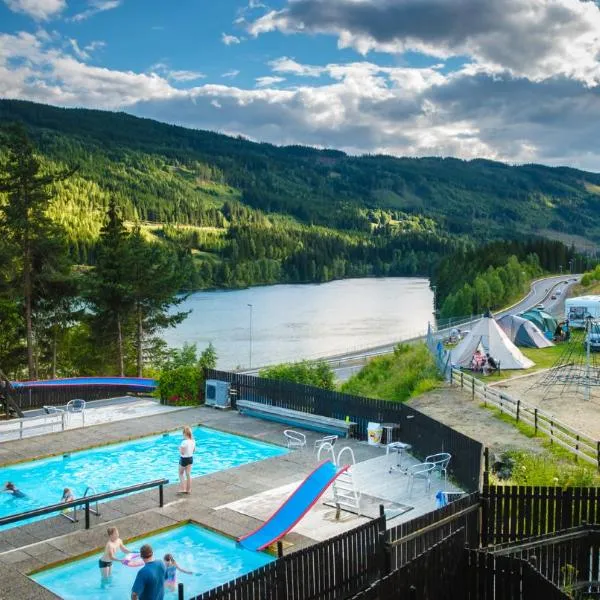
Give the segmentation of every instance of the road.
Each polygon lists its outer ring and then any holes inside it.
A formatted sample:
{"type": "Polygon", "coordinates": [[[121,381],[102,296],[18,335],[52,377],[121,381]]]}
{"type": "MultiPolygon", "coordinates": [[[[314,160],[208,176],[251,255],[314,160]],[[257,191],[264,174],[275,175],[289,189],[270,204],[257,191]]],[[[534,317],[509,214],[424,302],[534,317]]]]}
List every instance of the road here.
{"type": "MultiPolygon", "coordinates": [[[[554,276],[538,280],[533,282],[529,294],[516,304],[496,313],[495,317],[499,318],[507,314],[519,313],[542,303],[546,311],[558,316],[563,314],[564,299],[567,291],[582,275],[568,275],[554,276]],[[553,301],[551,297],[558,288],[562,291],[553,301]]],[[[357,350],[347,353],[323,358],[332,368],[336,376],[337,381],[345,381],[353,374],[361,369],[370,357],[392,353],[395,346],[401,342],[413,342],[423,340],[427,334],[424,330],[423,335],[413,338],[395,341],[391,344],[357,350]]],[[[261,367],[250,370],[240,371],[242,374],[257,375],[261,367]]],[[[466,321],[460,326],[468,328],[474,321],[466,321]]]]}

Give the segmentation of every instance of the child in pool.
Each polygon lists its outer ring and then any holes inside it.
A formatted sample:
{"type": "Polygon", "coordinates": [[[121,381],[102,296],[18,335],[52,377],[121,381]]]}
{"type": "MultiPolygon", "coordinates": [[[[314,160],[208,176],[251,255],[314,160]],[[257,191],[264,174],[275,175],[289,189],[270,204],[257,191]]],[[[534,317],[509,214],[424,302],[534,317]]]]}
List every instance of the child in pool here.
{"type": "Polygon", "coordinates": [[[176,574],[177,570],[187,574],[192,574],[192,572],[184,569],[179,566],[175,560],[172,554],[169,553],[164,556],[164,561],[166,569],[165,582],[165,586],[170,590],[176,590],[177,586],[176,578],[176,574]]]}
{"type": "Polygon", "coordinates": [[[124,562],[115,556],[119,549],[126,554],[132,552],[126,547],[124,545],[119,535],[118,529],[115,527],[109,527],[107,530],[108,540],[106,544],[103,556],[99,560],[99,566],[103,580],[111,576],[112,568],[112,561],[124,562]]]}
{"type": "Polygon", "coordinates": [[[5,484],[3,492],[11,494],[13,498],[25,498],[27,497],[25,493],[24,493],[15,486],[15,484],[9,481],[5,484]]]}

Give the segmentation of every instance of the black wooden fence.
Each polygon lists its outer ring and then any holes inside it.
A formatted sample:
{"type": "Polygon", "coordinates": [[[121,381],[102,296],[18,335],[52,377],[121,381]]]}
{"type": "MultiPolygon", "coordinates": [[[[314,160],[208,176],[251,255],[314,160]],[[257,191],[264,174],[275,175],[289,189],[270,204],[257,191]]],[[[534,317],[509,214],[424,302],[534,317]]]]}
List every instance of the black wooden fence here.
{"type": "Polygon", "coordinates": [[[381,541],[385,527],[385,517],[381,517],[350,531],[320,543],[279,558],[272,563],[217,588],[197,596],[192,600],[307,600],[347,598],[365,587],[378,576],[382,567],[381,541]]]}
{"type": "Polygon", "coordinates": [[[235,399],[244,399],[288,409],[340,419],[348,419],[357,423],[356,435],[361,439],[367,439],[368,422],[386,422],[398,424],[395,433],[397,439],[412,445],[411,453],[421,459],[430,454],[446,451],[453,455],[448,469],[466,491],[479,490],[483,448],[480,443],[452,429],[403,403],[386,401],[350,395],[305,385],[207,369],[205,374],[207,379],[215,379],[230,382],[232,391],[232,404],[235,408],[235,399]]]}
{"type": "Polygon", "coordinates": [[[488,486],[486,475],[482,493],[482,546],[502,544],[556,532],[585,524],[600,524],[600,488],[590,487],[572,487],[566,488],[538,486],[488,486]]]}
{"type": "Polygon", "coordinates": [[[566,590],[570,590],[573,596],[584,595],[588,597],[600,597],[600,526],[581,526],[564,531],[528,539],[524,542],[511,543],[490,549],[489,553],[497,557],[506,556],[522,559],[533,566],[543,575],[554,584],[566,590]]]}
{"type": "Polygon", "coordinates": [[[353,596],[352,600],[457,600],[461,599],[462,586],[458,589],[461,579],[464,563],[464,550],[466,539],[464,528],[460,528],[455,531],[389,574],[371,584],[368,588],[353,596]]]}
{"type": "Polygon", "coordinates": [[[40,408],[44,406],[63,406],[73,399],[81,399],[88,401],[125,396],[132,392],[130,386],[96,384],[98,385],[49,385],[18,387],[14,387],[11,393],[12,398],[22,411],[40,408]]]}

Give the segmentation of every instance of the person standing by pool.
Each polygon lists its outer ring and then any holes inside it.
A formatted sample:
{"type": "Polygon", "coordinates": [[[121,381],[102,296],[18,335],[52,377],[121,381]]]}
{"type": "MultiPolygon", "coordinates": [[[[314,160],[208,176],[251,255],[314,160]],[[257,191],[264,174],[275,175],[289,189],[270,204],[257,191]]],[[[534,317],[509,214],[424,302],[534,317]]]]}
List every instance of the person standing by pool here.
{"type": "Polygon", "coordinates": [[[10,481],[5,484],[3,492],[12,494],[13,498],[17,498],[22,499],[27,497],[25,493],[24,493],[15,486],[15,484],[10,481]]]}
{"type": "Polygon", "coordinates": [[[115,556],[119,549],[123,552],[128,554],[132,551],[125,547],[119,535],[118,529],[115,527],[109,527],[107,530],[107,534],[109,538],[106,544],[103,556],[99,560],[99,567],[103,578],[106,579],[110,577],[112,570],[112,562],[114,561],[123,562],[115,556]]]}
{"type": "Polygon", "coordinates": [[[132,588],[131,600],[163,600],[164,596],[166,573],[166,568],[164,563],[159,560],[154,560],[152,547],[148,544],[144,544],[140,549],[140,555],[145,564],[138,572],[132,588]]]}
{"type": "Polygon", "coordinates": [[[179,493],[191,494],[191,472],[193,461],[193,454],[195,450],[195,443],[191,428],[187,425],[183,430],[184,439],[179,448],[180,457],[179,462],[179,474],[180,484],[179,493]]]}

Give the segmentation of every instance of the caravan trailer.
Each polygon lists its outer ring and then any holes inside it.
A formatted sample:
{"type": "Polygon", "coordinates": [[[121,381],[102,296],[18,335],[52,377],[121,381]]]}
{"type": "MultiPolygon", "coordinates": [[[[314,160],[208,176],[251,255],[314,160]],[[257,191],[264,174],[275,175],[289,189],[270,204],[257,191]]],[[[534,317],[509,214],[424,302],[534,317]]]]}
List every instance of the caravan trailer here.
{"type": "Polygon", "coordinates": [[[578,297],[570,298],[565,301],[565,319],[567,319],[571,327],[581,329],[585,328],[585,319],[590,316],[595,320],[600,319],[600,296],[596,295],[587,295],[578,297]]]}

